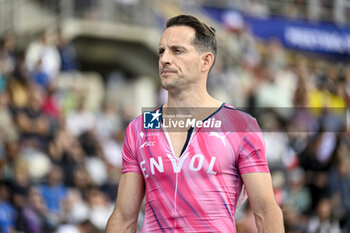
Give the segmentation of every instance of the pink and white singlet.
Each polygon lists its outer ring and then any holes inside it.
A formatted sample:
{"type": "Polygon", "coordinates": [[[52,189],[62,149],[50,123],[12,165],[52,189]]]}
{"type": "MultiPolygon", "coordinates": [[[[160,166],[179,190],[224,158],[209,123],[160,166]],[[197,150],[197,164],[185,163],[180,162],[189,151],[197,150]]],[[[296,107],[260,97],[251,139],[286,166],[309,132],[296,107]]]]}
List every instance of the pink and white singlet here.
{"type": "Polygon", "coordinates": [[[210,130],[201,128],[193,128],[189,131],[185,146],[179,159],[174,155],[168,134],[164,129],[143,129],[143,115],[133,120],[127,128],[122,152],[123,162],[122,173],[133,172],[142,174],[145,182],[145,219],[143,225],[142,232],[184,232],[188,233],[213,232],[236,233],[234,216],[239,196],[242,190],[242,184],[241,174],[257,172],[269,173],[269,170],[266,157],[264,140],[260,129],[255,119],[249,115],[226,104],[222,104],[222,106],[205,120],[213,118],[222,122],[221,129],[210,130]]]}

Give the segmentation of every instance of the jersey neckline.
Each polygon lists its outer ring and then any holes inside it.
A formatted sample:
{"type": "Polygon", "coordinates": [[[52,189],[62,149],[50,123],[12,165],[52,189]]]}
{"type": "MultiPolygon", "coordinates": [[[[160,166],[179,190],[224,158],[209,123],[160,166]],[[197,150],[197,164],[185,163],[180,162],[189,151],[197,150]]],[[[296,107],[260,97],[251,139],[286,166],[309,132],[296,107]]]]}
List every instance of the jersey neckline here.
{"type": "MultiPolygon", "coordinates": [[[[226,104],[224,101],[218,108],[207,117],[202,121],[204,122],[206,121],[215,115],[217,113],[224,107],[226,106],[226,104]]],[[[159,108],[161,114],[160,117],[160,121],[162,125],[163,123],[163,115],[162,117],[163,108],[164,104],[162,104],[159,108]]]]}
{"type": "MultiPolygon", "coordinates": [[[[190,142],[197,130],[196,131],[194,127],[190,127],[187,132],[187,135],[186,140],[180,153],[179,157],[176,156],[174,151],[170,137],[168,134],[168,132],[162,127],[161,127],[165,135],[169,146],[175,159],[180,159],[185,152],[190,142]]],[[[211,118],[212,117],[217,113],[226,105],[224,101],[219,107],[206,118],[202,121],[204,122],[211,118]]],[[[163,105],[161,105],[160,108],[160,113],[162,113],[163,107],[163,105]]],[[[163,122],[162,114],[160,115],[161,119],[161,125],[163,122]]]]}

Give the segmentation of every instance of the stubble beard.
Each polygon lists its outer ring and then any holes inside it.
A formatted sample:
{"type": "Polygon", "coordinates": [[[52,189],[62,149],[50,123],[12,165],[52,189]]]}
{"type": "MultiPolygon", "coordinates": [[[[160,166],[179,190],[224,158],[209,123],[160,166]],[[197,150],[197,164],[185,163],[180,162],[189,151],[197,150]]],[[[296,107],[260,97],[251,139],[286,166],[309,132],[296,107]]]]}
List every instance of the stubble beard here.
{"type": "Polygon", "coordinates": [[[171,80],[166,80],[171,78],[161,78],[161,87],[170,92],[177,92],[177,91],[182,89],[182,87],[184,87],[186,83],[184,80],[179,77],[176,77],[171,80]]]}

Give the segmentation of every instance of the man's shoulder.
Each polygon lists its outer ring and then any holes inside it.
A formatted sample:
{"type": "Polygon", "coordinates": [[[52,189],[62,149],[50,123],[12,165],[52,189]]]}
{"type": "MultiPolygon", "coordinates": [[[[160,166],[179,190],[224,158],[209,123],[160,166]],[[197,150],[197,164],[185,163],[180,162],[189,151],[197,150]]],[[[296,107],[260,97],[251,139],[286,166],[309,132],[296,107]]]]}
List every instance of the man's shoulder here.
{"type": "Polygon", "coordinates": [[[130,121],[127,127],[127,131],[140,131],[144,128],[140,127],[140,125],[142,122],[142,114],[137,116],[132,120],[130,121]]]}
{"type": "Polygon", "coordinates": [[[252,130],[255,131],[260,131],[260,127],[259,127],[255,118],[250,114],[243,109],[237,108],[232,106],[228,104],[224,104],[223,108],[221,112],[222,113],[217,116],[217,119],[222,121],[224,130],[231,132],[244,132],[252,130]]]}
{"type": "Polygon", "coordinates": [[[242,108],[238,108],[231,105],[225,103],[223,107],[224,112],[224,116],[225,115],[235,120],[240,119],[238,120],[243,120],[249,122],[255,119],[253,116],[244,109],[242,108]]]}

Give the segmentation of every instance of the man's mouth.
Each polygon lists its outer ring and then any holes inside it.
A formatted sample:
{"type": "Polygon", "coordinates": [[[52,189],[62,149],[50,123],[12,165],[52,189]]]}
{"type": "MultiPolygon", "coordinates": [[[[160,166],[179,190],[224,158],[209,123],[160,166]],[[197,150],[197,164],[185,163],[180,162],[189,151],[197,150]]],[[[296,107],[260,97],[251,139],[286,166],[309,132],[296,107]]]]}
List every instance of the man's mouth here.
{"type": "Polygon", "coordinates": [[[162,75],[167,75],[172,73],[176,73],[176,71],[175,70],[167,69],[162,69],[160,73],[162,75]]]}

